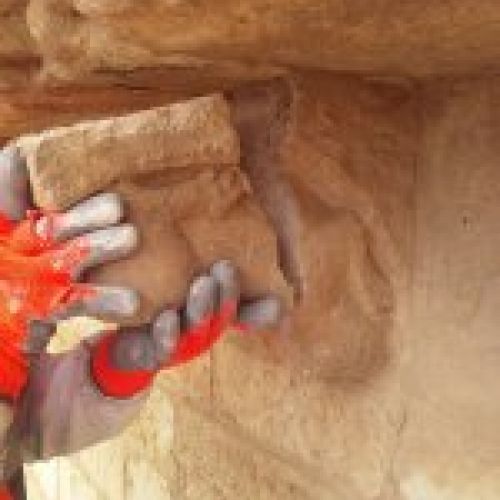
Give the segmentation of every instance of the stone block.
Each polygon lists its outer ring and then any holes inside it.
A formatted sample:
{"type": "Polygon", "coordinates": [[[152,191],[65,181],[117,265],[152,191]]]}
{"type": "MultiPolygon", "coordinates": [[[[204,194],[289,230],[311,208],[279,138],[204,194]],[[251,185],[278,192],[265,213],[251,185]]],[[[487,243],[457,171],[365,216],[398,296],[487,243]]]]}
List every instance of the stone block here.
{"type": "Polygon", "coordinates": [[[239,149],[237,136],[230,122],[229,107],[221,95],[213,95],[133,114],[119,118],[113,118],[96,122],[86,122],[70,127],[59,128],[38,135],[21,138],[17,143],[26,159],[33,187],[34,198],[39,206],[46,209],[63,209],[89,195],[106,188],[115,181],[132,175],[173,168],[183,168],[197,166],[238,164],[239,158],[239,149]]]}

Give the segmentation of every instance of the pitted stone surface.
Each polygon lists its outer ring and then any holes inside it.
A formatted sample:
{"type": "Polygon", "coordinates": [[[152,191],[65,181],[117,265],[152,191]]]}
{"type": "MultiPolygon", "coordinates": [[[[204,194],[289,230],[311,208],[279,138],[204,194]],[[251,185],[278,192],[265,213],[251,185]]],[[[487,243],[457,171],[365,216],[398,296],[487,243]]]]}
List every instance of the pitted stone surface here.
{"type": "Polygon", "coordinates": [[[181,168],[216,164],[229,165],[239,162],[239,148],[237,136],[231,125],[229,107],[221,95],[214,95],[200,98],[119,118],[84,123],[71,127],[52,130],[44,134],[28,137],[17,142],[26,158],[33,186],[34,198],[38,205],[46,209],[64,209],[83,197],[102,189],[120,178],[171,168],[181,168]]]}
{"type": "MultiPolygon", "coordinates": [[[[172,293],[174,302],[182,297],[187,278],[220,253],[234,258],[242,269],[247,294],[272,289],[286,296],[294,291],[294,309],[278,331],[245,336],[227,335],[210,355],[159,377],[154,397],[124,445],[116,443],[98,452],[114,459],[107,469],[116,482],[99,486],[102,476],[95,464],[107,462],[90,455],[66,460],[56,491],[93,498],[133,495],[141,483],[174,499],[274,498],[328,500],[496,500],[498,496],[498,329],[498,227],[499,85],[497,79],[430,82],[424,88],[388,85],[317,73],[242,89],[231,97],[233,116],[241,141],[241,163],[190,167],[143,175],[114,184],[130,200],[130,215],[151,231],[142,255],[135,255],[143,274],[134,274],[131,261],[103,271],[102,279],[130,279],[151,292],[150,309],[159,295],[172,293]],[[145,266],[149,258],[164,262],[164,266],[145,266]]],[[[51,468],[41,485],[45,489],[54,472],[51,468]]]]}

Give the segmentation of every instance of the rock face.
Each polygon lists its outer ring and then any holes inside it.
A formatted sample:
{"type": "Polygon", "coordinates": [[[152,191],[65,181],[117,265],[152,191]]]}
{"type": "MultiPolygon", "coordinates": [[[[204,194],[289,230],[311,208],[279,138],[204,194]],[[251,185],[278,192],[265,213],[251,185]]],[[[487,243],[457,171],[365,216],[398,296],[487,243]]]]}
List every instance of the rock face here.
{"type": "Polygon", "coordinates": [[[129,217],[143,228],[142,250],[128,260],[97,271],[92,277],[103,282],[130,285],[142,292],[143,308],[135,322],[146,320],[167,303],[181,303],[189,279],[217,258],[232,258],[242,271],[244,294],[253,296],[272,291],[284,298],[289,311],[278,331],[243,337],[227,335],[206,358],[160,376],[151,401],[140,419],[122,438],[30,472],[30,488],[37,499],[170,498],[182,500],[258,499],[365,500],[499,500],[498,376],[499,368],[498,246],[500,97],[498,73],[500,57],[500,9],[494,0],[403,1],[397,0],[271,0],[194,2],[185,0],[9,0],[0,4],[0,139],[63,125],[19,141],[28,160],[38,202],[46,207],[65,207],[95,190],[116,189],[129,201],[129,217]],[[77,120],[107,118],[74,125],[77,120]]]}
{"type": "Polygon", "coordinates": [[[200,98],[119,118],[79,124],[20,139],[16,144],[26,159],[32,181],[34,197],[38,205],[46,209],[65,209],[75,202],[98,191],[109,189],[122,194],[128,206],[129,219],[141,228],[142,239],[139,251],[132,258],[105,267],[91,276],[95,281],[132,287],[139,291],[143,300],[143,309],[134,322],[146,321],[168,304],[180,304],[185,296],[189,280],[218,259],[230,257],[241,269],[243,291],[248,297],[274,291],[289,302],[291,294],[279,268],[276,237],[264,214],[255,200],[246,175],[238,167],[240,155],[238,137],[231,121],[229,105],[222,95],[200,98]]]}
{"type": "MultiPolygon", "coordinates": [[[[393,87],[349,78],[313,74],[244,87],[228,95],[234,124],[241,141],[241,162],[230,166],[215,165],[150,173],[119,180],[116,186],[131,202],[131,213],[162,246],[144,242],[148,249],[169,248],[152,257],[165,263],[150,270],[142,260],[143,274],[163,276],[151,289],[182,294],[184,277],[221,252],[238,260],[244,271],[247,292],[273,289],[286,296],[293,292],[294,307],[280,331],[261,336],[227,336],[209,356],[160,377],[153,400],[138,423],[118,441],[59,462],[60,476],[44,483],[44,472],[31,473],[31,486],[39,497],[70,499],[85,491],[85,498],[131,498],[148,487],[155,495],[181,499],[258,498],[347,500],[492,499],[498,498],[498,397],[495,383],[500,365],[497,354],[498,336],[496,229],[500,195],[496,164],[499,152],[498,80],[436,82],[420,87],[393,87]],[[103,469],[116,480],[102,482],[103,469]],[[117,469],[106,461],[125,464],[117,469]]],[[[132,279],[132,261],[106,270],[103,279],[132,279]]]]}
{"type": "Polygon", "coordinates": [[[371,73],[427,75],[475,71],[498,66],[499,12],[492,0],[454,0],[444,3],[425,0],[418,2],[402,2],[398,0],[379,0],[375,2],[335,0],[312,2],[305,0],[261,0],[236,3],[224,0],[198,4],[186,0],[166,1],[159,0],[144,2],[129,0],[121,2],[86,0],[30,0],[27,12],[28,29],[43,57],[47,70],[58,76],[66,78],[101,68],[126,69],[169,64],[192,66],[214,63],[245,67],[249,76],[252,72],[251,66],[289,66],[371,73]]]}
{"type": "Polygon", "coordinates": [[[495,0],[450,0],[446,2],[385,0],[367,2],[359,0],[255,0],[235,3],[228,0],[215,0],[201,3],[185,0],[130,0],[101,2],[93,0],[4,0],[0,6],[0,141],[19,134],[72,123],[83,118],[103,117],[164,104],[170,101],[233,87],[241,82],[286,74],[290,68],[305,68],[357,73],[391,79],[498,72],[500,51],[499,12],[495,0]]]}
{"type": "MultiPolygon", "coordinates": [[[[114,186],[130,203],[130,215],[141,227],[145,238],[140,252],[129,260],[107,267],[97,275],[102,281],[136,286],[146,300],[141,321],[167,302],[180,303],[190,276],[219,257],[232,258],[242,270],[244,294],[252,296],[272,290],[295,305],[280,331],[260,336],[232,337],[217,347],[209,358],[166,376],[163,382],[174,401],[174,439],[168,460],[162,465],[175,498],[183,498],[182,476],[190,485],[186,498],[217,498],[220,487],[226,496],[237,494],[250,498],[274,498],[274,490],[283,498],[329,498],[330,491],[338,491],[339,498],[374,498],[383,486],[387,464],[396,440],[403,413],[398,383],[386,373],[395,362],[396,294],[406,285],[412,223],[409,199],[413,196],[415,144],[415,99],[411,92],[364,84],[351,78],[329,80],[319,85],[317,75],[245,87],[229,96],[234,126],[241,140],[241,161],[231,166],[217,163],[173,169],[167,162],[155,172],[137,174],[135,165],[144,161],[133,157],[122,168],[129,173],[114,186]],[[268,450],[279,453],[270,470],[268,450]],[[198,430],[195,440],[188,438],[194,425],[198,430]],[[344,441],[341,454],[336,442],[339,435],[344,441]],[[249,450],[235,455],[235,446],[249,450]],[[319,482],[304,474],[310,469],[319,482]],[[256,469],[256,476],[248,475],[247,468],[256,469]]],[[[69,152],[68,143],[80,144],[81,126],[60,129],[50,146],[56,150],[59,139],[69,152]]],[[[69,183],[64,162],[57,162],[52,173],[69,183]]],[[[36,176],[44,170],[30,168],[41,200],[47,199],[36,176]]],[[[62,202],[66,197],[64,183],[57,183],[62,202]]],[[[94,135],[104,128],[101,122],[94,122],[94,135]]],[[[95,176],[106,187],[105,174],[95,176]]],[[[128,133],[115,143],[132,140],[128,133]]],[[[45,144],[44,135],[32,144],[45,144]]],[[[41,158],[34,147],[31,158],[41,158]]],[[[88,166],[98,170],[103,163],[88,166]]]]}
{"type": "Polygon", "coordinates": [[[86,123],[67,129],[53,130],[46,134],[27,138],[17,143],[26,159],[32,180],[34,199],[39,206],[53,210],[65,209],[84,197],[103,189],[119,179],[124,177],[152,172],[166,168],[181,168],[214,164],[229,165],[239,162],[239,146],[236,134],[229,121],[229,109],[222,96],[198,98],[189,102],[143,112],[119,119],[104,120],[98,123],[86,123]]]}
{"type": "Polygon", "coordinates": [[[489,80],[467,80],[440,82],[426,87],[422,96],[423,126],[416,206],[417,239],[412,300],[404,325],[405,360],[402,382],[406,397],[406,419],[392,473],[403,499],[427,498],[431,500],[446,499],[469,500],[479,498],[496,499],[500,491],[499,460],[500,439],[496,428],[500,406],[497,382],[500,366],[498,325],[499,319],[499,298],[498,215],[500,207],[500,173],[498,169],[500,116],[497,104],[500,98],[499,78],[489,80]]]}

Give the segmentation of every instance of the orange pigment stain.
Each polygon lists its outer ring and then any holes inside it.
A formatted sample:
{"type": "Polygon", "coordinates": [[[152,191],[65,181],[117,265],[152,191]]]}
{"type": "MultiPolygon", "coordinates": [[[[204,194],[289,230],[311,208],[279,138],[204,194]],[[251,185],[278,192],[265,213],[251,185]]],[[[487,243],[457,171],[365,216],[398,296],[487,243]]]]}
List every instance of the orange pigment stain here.
{"type": "MultiPolygon", "coordinates": [[[[23,349],[27,336],[29,321],[33,319],[48,319],[71,304],[81,300],[93,293],[91,287],[76,283],[72,277],[74,271],[90,252],[89,245],[84,237],[75,239],[67,243],[59,243],[49,234],[41,236],[36,233],[36,223],[41,213],[30,212],[24,220],[18,223],[13,223],[0,212],[0,394],[16,400],[27,382],[28,362],[23,349]]],[[[58,216],[51,214],[43,214],[53,221],[58,216]]]]}

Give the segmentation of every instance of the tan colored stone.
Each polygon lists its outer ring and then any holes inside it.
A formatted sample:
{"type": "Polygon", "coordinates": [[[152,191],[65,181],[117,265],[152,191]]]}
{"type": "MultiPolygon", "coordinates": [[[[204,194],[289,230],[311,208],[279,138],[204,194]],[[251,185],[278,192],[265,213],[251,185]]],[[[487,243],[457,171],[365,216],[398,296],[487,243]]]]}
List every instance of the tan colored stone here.
{"type": "Polygon", "coordinates": [[[251,197],[244,177],[238,169],[224,168],[220,169],[204,169],[187,172],[187,176],[166,175],[147,180],[123,183],[116,187],[129,204],[130,220],[136,223],[141,230],[141,243],[138,252],[130,258],[106,266],[91,275],[100,282],[132,287],[140,292],[142,299],[141,314],[133,322],[148,320],[167,305],[177,306],[183,303],[189,283],[196,273],[204,272],[213,262],[223,258],[230,258],[240,270],[243,295],[248,296],[260,295],[269,292],[275,292],[289,300],[289,291],[277,265],[276,242],[273,232],[262,212],[251,197]]]}
{"type": "Polygon", "coordinates": [[[115,190],[123,194],[129,206],[129,220],[140,227],[140,246],[132,257],[110,264],[93,272],[90,276],[90,280],[107,284],[132,287],[141,294],[141,312],[133,321],[134,323],[148,321],[168,305],[178,306],[185,297],[189,281],[193,277],[196,267],[196,258],[182,233],[174,226],[167,207],[162,203],[163,197],[157,198],[149,191],[143,192],[137,187],[129,185],[115,190]]]}
{"type": "Polygon", "coordinates": [[[392,473],[398,482],[403,500],[423,498],[445,500],[496,499],[499,494],[500,437],[498,431],[500,404],[498,381],[500,370],[500,338],[498,330],[500,305],[500,266],[499,249],[500,172],[498,168],[500,123],[500,79],[466,80],[428,84],[423,95],[423,137],[418,175],[417,218],[417,238],[412,307],[405,321],[405,370],[403,380],[408,418],[392,473]]]}
{"type": "Polygon", "coordinates": [[[26,13],[27,1],[23,0],[0,0],[0,23],[1,27],[0,34],[0,57],[4,58],[2,62],[1,66],[9,66],[17,57],[19,63],[25,62],[25,58],[31,56],[35,50],[35,44],[30,34],[26,21],[26,13]]]}
{"type": "Polygon", "coordinates": [[[220,0],[201,5],[182,0],[118,1],[74,0],[6,0],[0,6],[0,76],[1,102],[0,139],[5,140],[18,134],[66,124],[79,120],[139,109],[134,105],[141,93],[144,109],[177,99],[232,87],[239,82],[272,77],[287,72],[287,68],[320,69],[374,75],[382,81],[399,81],[408,76],[456,75],[498,72],[499,51],[498,6],[494,0],[452,0],[447,2],[383,0],[372,2],[333,0],[312,3],[308,0],[280,0],[236,3],[220,0]],[[81,103],[80,94],[96,94],[96,102],[81,103]],[[98,102],[107,89],[106,102],[98,102]],[[116,96],[129,95],[130,102],[116,96]]]}
{"type": "Polygon", "coordinates": [[[35,200],[41,207],[51,209],[62,209],[126,176],[170,168],[216,164],[233,164],[238,162],[239,152],[237,137],[229,121],[229,108],[222,97],[216,95],[142,112],[121,118],[105,120],[97,123],[83,123],[72,127],[53,130],[41,135],[24,138],[17,142],[27,159],[35,200]]]}
{"type": "MultiPolygon", "coordinates": [[[[323,480],[336,483],[350,492],[350,498],[363,499],[376,498],[381,490],[392,453],[397,444],[399,427],[403,417],[398,380],[385,377],[380,380],[372,380],[369,385],[343,384],[318,380],[311,371],[299,365],[291,367],[280,361],[265,361],[235,343],[231,338],[216,347],[213,357],[213,374],[214,412],[222,419],[227,418],[235,422],[247,440],[254,439],[282,456],[291,457],[305,469],[313,469],[323,480]]],[[[293,342],[293,335],[300,335],[300,331],[292,331],[288,337],[280,337],[285,353],[288,348],[287,343],[293,342]]],[[[258,342],[252,339],[244,339],[245,343],[258,342]]]]}
{"type": "Polygon", "coordinates": [[[498,69],[499,54],[498,5],[493,0],[469,0],[402,2],[398,0],[380,0],[376,2],[333,0],[312,3],[308,0],[264,0],[249,2],[214,1],[207,4],[195,4],[184,0],[172,1],[158,0],[146,2],[119,1],[116,8],[109,0],[97,8],[95,0],[31,0],[28,10],[27,23],[48,70],[59,77],[74,78],[90,71],[104,68],[119,70],[161,65],[201,66],[207,63],[228,63],[247,65],[249,75],[253,65],[262,64],[394,75],[421,75],[458,73],[498,69]]]}
{"type": "Polygon", "coordinates": [[[391,356],[396,291],[407,285],[412,239],[412,207],[417,128],[414,120],[415,98],[410,91],[364,83],[351,78],[329,78],[322,73],[292,79],[288,85],[277,82],[251,86],[234,93],[235,121],[241,137],[243,164],[258,197],[277,231],[282,265],[289,281],[294,284],[297,301],[290,329],[301,333],[290,336],[287,348],[282,348],[282,339],[255,348],[258,355],[285,358],[291,366],[298,366],[328,380],[337,379],[362,380],[383,369],[391,356]]]}
{"type": "MultiPolygon", "coordinates": [[[[107,81],[106,84],[74,85],[52,88],[28,88],[18,82],[16,88],[1,88],[0,111],[1,115],[0,126],[0,139],[3,143],[10,139],[25,134],[32,134],[51,128],[72,125],[81,120],[99,119],[165,105],[167,103],[187,97],[192,94],[171,91],[152,86],[132,89],[116,81],[107,81]]],[[[30,74],[29,61],[25,61],[22,71],[25,80],[30,74]]],[[[4,75],[4,79],[16,78],[14,71],[4,75]]],[[[160,77],[172,82],[178,75],[168,77],[164,74],[160,77]]],[[[151,80],[157,81],[158,75],[151,74],[151,80]]],[[[135,85],[131,82],[131,88],[135,85]]]]}
{"type": "MultiPolygon", "coordinates": [[[[243,166],[252,188],[276,230],[284,271],[295,287],[297,301],[295,311],[279,331],[241,337],[233,334],[216,347],[210,359],[210,388],[202,387],[199,373],[188,370],[169,384],[171,393],[182,398],[183,393],[221,426],[235,425],[241,442],[264,444],[283,461],[296,464],[303,479],[312,469],[319,484],[338,484],[339,492],[332,489],[330,498],[375,499],[382,493],[405,416],[398,377],[395,317],[397,313],[396,292],[407,286],[407,268],[411,245],[411,207],[407,201],[413,194],[415,138],[413,121],[415,104],[412,94],[394,89],[385,90],[350,79],[325,79],[320,83],[309,78],[293,80],[290,87],[274,84],[254,87],[235,94],[233,101],[242,147],[243,166]],[[389,107],[396,101],[400,107],[391,115],[380,114],[377,109],[389,107]],[[364,163],[369,151],[382,151],[368,166],[364,163]],[[389,141],[392,149],[383,147],[389,141]]],[[[194,450],[186,450],[180,440],[172,448],[179,460],[193,461],[194,450]]],[[[205,462],[197,467],[196,474],[214,474],[205,462]]],[[[212,446],[203,441],[201,450],[210,450],[212,446]]],[[[291,498],[302,498],[296,491],[291,498]]],[[[312,498],[322,498],[319,491],[312,498]]]]}
{"type": "Polygon", "coordinates": [[[329,481],[323,479],[314,468],[304,467],[301,462],[269,447],[266,443],[255,440],[250,436],[243,433],[229,421],[214,421],[206,411],[180,399],[175,401],[174,441],[169,461],[159,465],[167,472],[172,498],[187,500],[231,498],[272,500],[276,499],[291,500],[305,499],[326,500],[333,498],[340,500],[352,499],[352,491],[333,480],[329,481]]]}
{"type": "Polygon", "coordinates": [[[137,176],[114,185],[129,202],[129,217],[141,227],[144,237],[139,253],[127,260],[106,267],[96,275],[101,282],[135,286],[146,298],[143,320],[169,302],[180,303],[190,277],[218,258],[231,258],[241,270],[245,295],[255,295],[272,290],[286,297],[291,294],[278,263],[278,258],[297,299],[296,308],[279,331],[252,335],[230,335],[209,355],[178,371],[162,375],[160,383],[174,398],[174,441],[171,460],[158,458],[154,464],[168,474],[174,498],[213,498],[239,496],[246,498],[321,498],[374,499],[384,490],[404,415],[397,370],[397,348],[395,341],[396,292],[404,286],[411,243],[411,204],[414,157],[414,100],[411,93],[395,89],[384,89],[348,78],[314,83],[315,76],[269,85],[232,97],[243,150],[242,166],[191,167],[137,176]],[[388,108],[396,101],[400,107],[392,114],[382,114],[377,110],[388,108]],[[371,151],[381,151],[367,166],[371,151]]]}
{"type": "Polygon", "coordinates": [[[273,291],[289,300],[289,293],[278,266],[276,238],[270,225],[253,197],[246,177],[236,165],[239,160],[238,139],[232,125],[228,106],[221,96],[213,96],[105,121],[90,122],[20,139],[18,143],[26,156],[34,187],[35,198],[43,208],[64,207],[99,190],[112,189],[122,194],[128,206],[128,218],[140,228],[142,241],[138,252],[130,258],[107,266],[93,274],[92,278],[100,282],[133,287],[141,293],[143,306],[141,312],[133,321],[147,321],[167,305],[178,305],[182,303],[191,279],[218,259],[229,258],[240,268],[243,292],[246,296],[256,296],[273,291]]]}
{"type": "Polygon", "coordinates": [[[205,217],[194,218],[181,222],[181,226],[197,257],[201,266],[205,267],[220,259],[230,259],[240,271],[240,275],[243,295],[247,297],[257,297],[263,294],[277,292],[285,298],[285,305],[290,302],[290,291],[278,266],[277,247],[276,239],[273,228],[269,224],[259,206],[249,196],[242,199],[225,214],[220,219],[205,217]]]}
{"type": "Polygon", "coordinates": [[[133,6],[138,4],[135,0],[74,0],[74,8],[83,15],[91,16],[110,15],[119,14],[126,11],[130,11],[133,6]]]}
{"type": "MultiPolygon", "coordinates": [[[[247,98],[249,115],[237,122],[242,141],[242,166],[185,169],[186,177],[165,173],[121,183],[119,187],[157,202],[136,202],[140,208],[164,206],[162,214],[177,229],[200,265],[220,252],[234,252],[238,247],[227,235],[239,234],[255,260],[245,285],[271,286],[265,275],[279,274],[275,249],[280,248],[281,266],[296,290],[296,310],[279,331],[259,335],[227,336],[209,355],[177,371],[163,374],[157,383],[161,394],[147,411],[146,421],[168,421],[166,395],[173,397],[173,432],[162,436],[152,424],[130,438],[132,457],[130,473],[168,488],[173,499],[266,498],[337,500],[497,500],[499,491],[498,390],[499,240],[498,223],[500,184],[498,167],[500,122],[498,79],[430,82],[424,88],[396,87],[365,82],[349,77],[327,77],[324,73],[292,78],[290,86],[271,85],[234,96],[237,108],[247,98]],[[255,241],[244,233],[260,234],[255,241]]],[[[244,252],[235,256],[250,263],[244,252]]]]}

